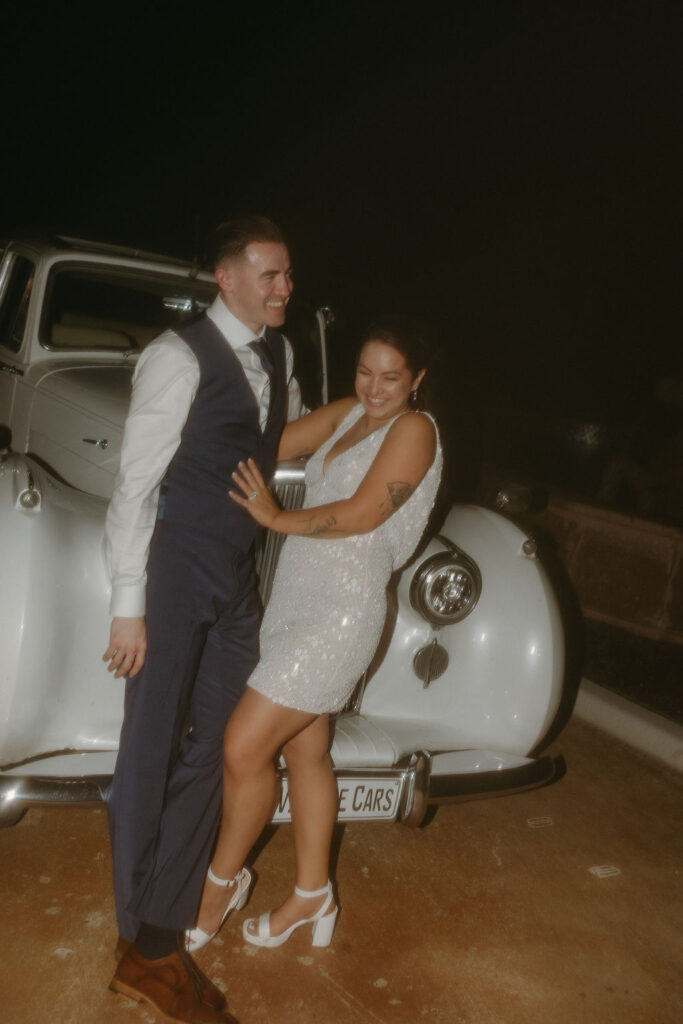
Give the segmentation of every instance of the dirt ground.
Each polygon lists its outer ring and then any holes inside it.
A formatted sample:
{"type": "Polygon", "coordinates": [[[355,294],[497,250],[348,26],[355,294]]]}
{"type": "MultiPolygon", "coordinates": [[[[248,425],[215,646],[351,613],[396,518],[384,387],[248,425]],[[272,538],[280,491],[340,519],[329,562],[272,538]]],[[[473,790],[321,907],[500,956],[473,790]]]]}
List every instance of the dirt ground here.
{"type": "MultiPolygon", "coordinates": [[[[427,828],[412,831],[401,825],[353,824],[343,829],[336,868],[342,911],[331,948],[313,951],[308,929],[277,950],[262,950],[242,943],[240,914],[230,919],[219,937],[196,957],[201,966],[228,995],[229,1007],[242,1024],[416,1024],[678,1024],[683,1018],[683,778],[575,718],[549,751],[566,761],[566,775],[545,789],[499,799],[442,807],[427,828]]],[[[105,811],[101,808],[32,809],[16,827],[0,832],[2,911],[0,918],[0,1018],[4,1024],[116,1024],[154,1021],[152,1012],[108,990],[116,938],[105,811]]],[[[293,860],[289,828],[278,829],[257,858],[258,883],[248,908],[251,914],[262,912],[284,896],[292,880],[293,860]]]]}

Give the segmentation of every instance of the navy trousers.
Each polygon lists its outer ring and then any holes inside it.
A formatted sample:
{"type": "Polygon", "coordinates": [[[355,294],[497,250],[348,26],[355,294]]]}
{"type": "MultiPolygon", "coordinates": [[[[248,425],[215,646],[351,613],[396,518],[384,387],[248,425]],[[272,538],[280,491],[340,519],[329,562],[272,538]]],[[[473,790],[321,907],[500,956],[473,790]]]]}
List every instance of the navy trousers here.
{"type": "Polygon", "coordinates": [[[188,535],[188,529],[160,519],[156,526],[148,560],[147,611],[148,648],[144,668],[126,683],[124,720],[118,757],[108,807],[119,935],[134,941],[141,922],[179,931],[194,925],[220,816],[222,789],[222,743],[225,726],[258,660],[259,609],[252,555],[236,549],[225,540],[188,535]]]}

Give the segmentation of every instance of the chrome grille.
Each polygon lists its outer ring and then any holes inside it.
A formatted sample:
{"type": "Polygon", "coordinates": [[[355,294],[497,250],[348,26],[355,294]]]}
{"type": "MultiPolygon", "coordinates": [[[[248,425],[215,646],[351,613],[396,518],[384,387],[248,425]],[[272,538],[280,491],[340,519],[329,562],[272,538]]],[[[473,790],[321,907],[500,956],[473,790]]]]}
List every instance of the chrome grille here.
{"type": "MultiPolygon", "coordinates": [[[[305,488],[304,481],[305,463],[300,461],[278,465],[275,476],[274,489],[278,499],[284,509],[300,508],[303,503],[305,488]]],[[[280,551],[285,538],[284,534],[266,531],[264,539],[256,554],[256,568],[259,579],[259,589],[264,608],[269,598],[272,587],[272,583],[280,551]]]]}

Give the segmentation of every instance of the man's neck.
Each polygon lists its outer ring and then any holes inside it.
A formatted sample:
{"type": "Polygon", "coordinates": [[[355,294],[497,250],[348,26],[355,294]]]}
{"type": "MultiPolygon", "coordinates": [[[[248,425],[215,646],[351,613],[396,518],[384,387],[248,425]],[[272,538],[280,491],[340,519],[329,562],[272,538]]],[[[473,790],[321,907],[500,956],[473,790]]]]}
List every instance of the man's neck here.
{"type": "Polygon", "coordinates": [[[264,327],[264,323],[256,324],[246,322],[231,305],[226,296],[222,293],[220,293],[220,298],[223,304],[230,314],[245,327],[256,335],[262,334],[264,327]]]}

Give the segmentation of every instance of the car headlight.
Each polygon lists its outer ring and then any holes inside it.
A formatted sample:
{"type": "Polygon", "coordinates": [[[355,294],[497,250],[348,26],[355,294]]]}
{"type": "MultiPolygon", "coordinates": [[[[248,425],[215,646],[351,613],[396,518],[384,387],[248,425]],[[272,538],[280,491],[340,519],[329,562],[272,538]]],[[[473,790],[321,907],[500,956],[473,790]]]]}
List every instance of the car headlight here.
{"type": "Polygon", "coordinates": [[[413,607],[432,625],[439,626],[455,623],[465,618],[475,607],[481,592],[481,574],[473,561],[449,543],[450,550],[433,555],[425,560],[416,570],[410,586],[410,600],[413,607]]]}

